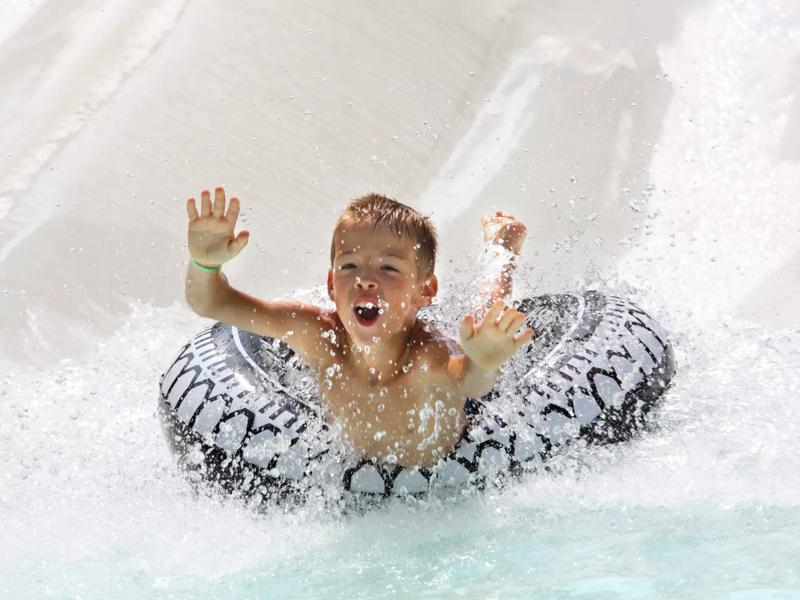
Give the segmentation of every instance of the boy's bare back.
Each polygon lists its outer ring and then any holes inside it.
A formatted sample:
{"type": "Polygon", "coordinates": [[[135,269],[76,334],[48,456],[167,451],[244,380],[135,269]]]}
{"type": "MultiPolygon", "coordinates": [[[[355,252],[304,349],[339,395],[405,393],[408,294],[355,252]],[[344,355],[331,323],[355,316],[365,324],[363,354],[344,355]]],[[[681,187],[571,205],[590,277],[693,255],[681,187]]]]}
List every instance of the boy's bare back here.
{"type": "MultiPolygon", "coordinates": [[[[201,194],[202,208],[199,214],[192,198],[186,203],[189,220],[189,248],[193,261],[187,273],[186,290],[188,303],[197,313],[267,336],[284,340],[318,373],[326,419],[339,423],[355,447],[366,455],[405,466],[429,467],[450,452],[461,437],[466,424],[465,399],[486,394],[495,384],[499,366],[533,336],[530,329],[520,331],[525,316],[507,307],[501,299],[510,292],[510,268],[505,268],[488,296],[492,304],[480,322],[468,315],[461,324],[461,346],[417,318],[418,309],[431,304],[439,286],[431,267],[423,268],[427,258],[418,241],[388,223],[340,218],[332,246],[332,263],[327,280],[329,296],[337,307],[332,311],[294,301],[261,301],[230,287],[217,268],[242,250],[248,241],[247,231],[233,236],[240,203],[232,197],[226,210],[224,192],[217,187],[213,206],[208,191],[201,194]]],[[[484,236],[518,254],[524,234],[524,225],[501,213],[484,221],[484,236]]],[[[389,207],[411,211],[413,219],[424,218],[396,202],[389,207]]],[[[387,198],[376,202],[385,209],[387,198]]]]}

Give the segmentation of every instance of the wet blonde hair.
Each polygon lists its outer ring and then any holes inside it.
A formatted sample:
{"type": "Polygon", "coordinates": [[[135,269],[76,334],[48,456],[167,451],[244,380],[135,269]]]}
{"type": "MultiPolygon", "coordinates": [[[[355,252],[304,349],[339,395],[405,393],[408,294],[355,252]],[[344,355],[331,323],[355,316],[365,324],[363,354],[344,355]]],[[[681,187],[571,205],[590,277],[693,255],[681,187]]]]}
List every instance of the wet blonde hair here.
{"type": "Polygon", "coordinates": [[[417,252],[419,272],[424,276],[434,274],[437,245],[437,235],[434,227],[429,218],[412,208],[386,196],[372,193],[351,201],[337,220],[331,244],[331,265],[335,257],[337,234],[342,226],[367,224],[376,227],[380,225],[386,226],[400,237],[408,239],[418,245],[417,252]]]}

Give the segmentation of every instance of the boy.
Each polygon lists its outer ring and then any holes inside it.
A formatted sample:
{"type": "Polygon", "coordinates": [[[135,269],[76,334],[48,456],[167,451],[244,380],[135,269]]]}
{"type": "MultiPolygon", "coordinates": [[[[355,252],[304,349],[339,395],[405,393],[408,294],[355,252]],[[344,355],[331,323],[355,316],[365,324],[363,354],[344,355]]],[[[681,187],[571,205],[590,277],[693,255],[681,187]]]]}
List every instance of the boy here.
{"type": "MultiPolygon", "coordinates": [[[[488,310],[480,322],[468,315],[460,325],[461,346],[417,318],[417,310],[430,305],[439,288],[435,274],[436,234],[430,221],[413,209],[391,199],[374,194],[352,201],[336,224],[331,245],[331,265],[327,277],[328,295],[335,304],[334,311],[296,301],[262,301],[231,288],[219,267],[239,253],[249,241],[248,231],[233,235],[239,211],[239,199],[231,198],[226,210],[225,192],[217,187],[213,204],[208,191],[202,191],[200,214],[192,197],[186,201],[189,220],[188,245],[192,261],[187,272],[186,299],[197,314],[286,342],[319,376],[323,407],[328,421],[338,421],[354,446],[364,454],[406,467],[430,467],[453,450],[468,422],[464,409],[466,398],[483,396],[495,386],[499,366],[534,336],[531,328],[520,331],[525,315],[506,306],[502,299],[510,293],[510,260],[489,293],[488,310]]],[[[485,240],[505,248],[511,256],[518,255],[524,238],[525,226],[512,217],[500,213],[482,220],[485,240]]]]}

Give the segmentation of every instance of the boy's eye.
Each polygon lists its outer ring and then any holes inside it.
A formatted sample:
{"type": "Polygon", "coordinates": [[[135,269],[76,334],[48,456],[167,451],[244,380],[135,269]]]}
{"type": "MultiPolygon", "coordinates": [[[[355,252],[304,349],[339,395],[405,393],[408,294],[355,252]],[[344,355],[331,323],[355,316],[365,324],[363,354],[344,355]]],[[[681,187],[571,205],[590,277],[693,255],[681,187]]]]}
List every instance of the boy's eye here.
{"type": "Polygon", "coordinates": [[[339,266],[339,270],[343,270],[353,268],[356,266],[352,263],[346,263],[344,264],[339,266]]]}
{"type": "Polygon", "coordinates": [[[390,265],[384,265],[382,268],[386,270],[398,272],[398,269],[390,265]]]}

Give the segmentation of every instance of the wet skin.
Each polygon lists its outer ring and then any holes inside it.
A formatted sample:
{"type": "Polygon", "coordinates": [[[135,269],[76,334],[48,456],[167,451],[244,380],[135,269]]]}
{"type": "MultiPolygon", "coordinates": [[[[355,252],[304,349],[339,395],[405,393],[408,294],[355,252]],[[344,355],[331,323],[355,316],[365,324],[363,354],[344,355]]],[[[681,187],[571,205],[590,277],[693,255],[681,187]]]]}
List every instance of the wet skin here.
{"type": "MultiPolygon", "coordinates": [[[[306,363],[318,372],[327,420],[338,423],[359,452],[405,466],[429,467],[453,449],[466,427],[465,399],[487,394],[496,381],[499,366],[532,337],[533,331],[522,328],[523,314],[506,307],[502,299],[511,288],[508,275],[499,278],[490,298],[497,298],[480,321],[470,314],[462,320],[459,344],[417,320],[417,310],[430,304],[439,287],[435,275],[420,272],[418,250],[412,241],[383,226],[345,224],[336,232],[334,260],[327,277],[329,295],[337,308],[330,310],[293,300],[266,301],[248,295],[230,286],[222,273],[189,266],[186,281],[186,299],[197,314],[286,342],[306,363]]],[[[193,260],[206,267],[220,266],[241,252],[250,239],[245,230],[234,236],[240,201],[232,197],[226,211],[225,191],[217,187],[213,204],[208,191],[202,192],[200,212],[192,197],[186,202],[189,221],[188,246],[193,260]]],[[[486,240],[518,253],[525,227],[512,217],[498,213],[483,223],[486,240]]]]}
{"type": "Polygon", "coordinates": [[[428,466],[450,450],[461,436],[465,425],[464,400],[453,393],[445,372],[452,344],[437,331],[417,320],[417,310],[431,303],[439,285],[434,275],[420,272],[418,250],[412,240],[399,236],[384,226],[354,225],[336,231],[334,262],[328,276],[329,295],[336,305],[336,337],[348,340],[338,347],[337,360],[329,366],[322,380],[323,398],[332,418],[340,421],[346,434],[359,449],[382,460],[428,466]],[[371,304],[379,308],[375,321],[360,320],[357,307],[371,304]]]}

